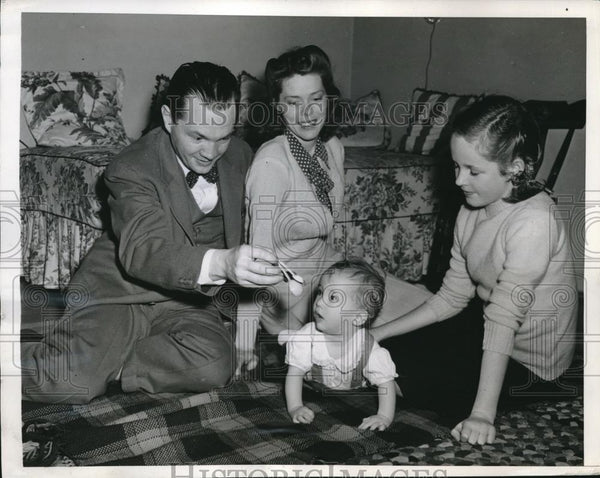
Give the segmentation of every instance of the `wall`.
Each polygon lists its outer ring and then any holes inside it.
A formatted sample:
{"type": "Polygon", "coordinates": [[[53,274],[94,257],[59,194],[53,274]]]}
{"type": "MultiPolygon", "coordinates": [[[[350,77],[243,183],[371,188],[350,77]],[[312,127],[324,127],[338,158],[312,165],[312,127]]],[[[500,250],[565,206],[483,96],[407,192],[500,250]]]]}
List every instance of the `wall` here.
{"type": "MultiPolygon", "coordinates": [[[[443,18],[436,26],[432,44],[432,56],[429,71],[428,89],[459,94],[473,94],[490,93],[507,94],[522,100],[530,99],[575,101],[586,97],[585,53],[586,49],[585,19],[559,19],[443,18]]],[[[352,73],[352,95],[357,96],[376,87],[380,90],[385,104],[410,100],[412,89],[424,86],[431,27],[423,18],[357,18],[355,22],[352,73]]],[[[394,139],[398,139],[406,127],[396,127],[393,131],[394,139]]]]}
{"type": "MultiPolygon", "coordinates": [[[[126,84],[123,116],[128,136],[138,137],[145,124],[156,75],[162,73],[171,75],[182,62],[193,60],[205,60],[226,65],[235,75],[244,70],[261,78],[267,60],[293,46],[315,43],[323,48],[331,57],[335,75],[343,92],[350,92],[353,24],[352,18],[255,17],[158,15],[64,14],[25,13],[22,17],[22,70],[89,71],[118,67],[124,70],[126,84]]],[[[32,143],[22,120],[21,135],[28,145],[32,143]]]]}
{"type": "MultiPolygon", "coordinates": [[[[494,18],[444,18],[436,25],[432,45],[432,54],[428,78],[428,89],[459,94],[507,94],[522,100],[530,99],[575,101],[586,97],[586,19],[494,18]]],[[[359,18],[355,20],[352,72],[352,96],[358,96],[375,88],[379,89],[385,106],[389,107],[393,102],[409,102],[414,87],[424,87],[430,35],[432,28],[423,18],[359,18]]],[[[585,129],[576,133],[555,187],[556,194],[580,201],[585,190],[585,129]]],[[[554,159],[565,133],[558,131],[550,135],[546,148],[548,158],[554,159]]],[[[406,129],[405,125],[392,127],[394,145],[406,129]]],[[[542,173],[549,172],[550,164],[545,162],[542,173]]],[[[583,265],[582,261],[577,262],[580,269],[583,265]]],[[[581,239],[571,238],[580,243],[581,239]]]]}
{"type": "MultiPolygon", "coordinates": [[[[359,97],[375,88],[380,90],[385,105],[410,100],[412,89],[424,86],[431,26],[422,18],[330,18],[150,15],[70,14],[25,13],[22,17],[22,68],[28,70],[94,70],[122,67],[126,78],[125,101],[123,115],[128,134],[135,139],[144,128],[156,75],[162,73],[170,75],[183,61],[202,59],[227,65],[235,74],[244,70],[261,77],[266,60],[292,46],[313,43],[320,45],[330,55],[334,69],[334,78],[345,96],[359,97]]],[[[533,99],[574,101],[586,97],[585,54],[585,19],[529,19],[443,18],[436,26],[433,42],[428,88],[462,94],[494,93],[509,94],[520,99],[533,99]]],[[[558,193],[580,198],[585,186],[585,136],[581,131],[576,137],[556,187],[558,193]]],[[[393,127],[393,145],[405,130],[405,126],[393,127]]],[[[27,144],[32,144],[22,120],[20,133],[27,144]]]]}

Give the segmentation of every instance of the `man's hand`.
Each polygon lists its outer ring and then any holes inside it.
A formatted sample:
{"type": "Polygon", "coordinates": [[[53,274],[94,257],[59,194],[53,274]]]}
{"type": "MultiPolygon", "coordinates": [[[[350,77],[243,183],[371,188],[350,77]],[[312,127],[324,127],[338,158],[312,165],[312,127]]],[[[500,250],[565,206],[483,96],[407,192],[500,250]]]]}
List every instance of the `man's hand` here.
{"type": "Polygon", "coordinates": [[[468,442],[473,445],[478,444],[482,445],[488,443],[490,444],[494,442],[496,432],[493,423],[487,418],[473,412],[469,417],[455,426],[451,433],[452,437],[457,441],[468,442]]]}
{"type": "Polygon", "coordinates": [[[300,423],[307,424],[311,423],[314,419],[314,412],[309,408],[303,405],[293,409],[289,411],[289,413],[292,419],[293,423],[300,423]]]}
{"type": "Polygon", "coordinates": [[[277,264],[278,260],[273,253],[263,248],[246,245],[242,245],[231,249],[226,249],[216,250],[212,258],[210,276],[212,280],[228,279],[237,284],[247,287],[257,287],[275,285],[283,280],[283,276],[277,264]]]}
{"type": "Polygon", "coordinates": [[[359,426],[359,429],[373,430],[384,431],[392,422],[391,418],[378,414],[364,418],[362,422],[359,426]]]}

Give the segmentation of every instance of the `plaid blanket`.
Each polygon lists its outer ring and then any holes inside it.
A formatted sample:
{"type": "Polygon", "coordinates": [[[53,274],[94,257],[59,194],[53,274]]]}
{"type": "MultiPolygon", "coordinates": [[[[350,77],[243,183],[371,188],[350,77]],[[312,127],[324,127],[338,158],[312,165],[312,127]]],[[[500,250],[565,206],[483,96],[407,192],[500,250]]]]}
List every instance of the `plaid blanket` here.
{"type": "Polygon", "coordinates": [[[281,383],[235,381],[228,387],[201,394],[171,394],[149,395],[142,393],[123,394],[117,386],[110,387],[108,393],[86,405],[64,405],[23,402],[23,422],[42,419],[57,425],[60,431],[57,439],[61,451],[78,465],[159,465],[182,464],[286,464],[339,463],[404,446],[416,446],[448,434],[448,429],[435,424],[431,416],[415,411],[398,409],[393,426],[383,432],[363,431],[356,428],[364,417],[377,412],[377,396],[372,390],[342,395],[326,396],[305,388],[304,400],[317,414],[311,425],[296,425],[291,422],[287,413],[281,383]]]}

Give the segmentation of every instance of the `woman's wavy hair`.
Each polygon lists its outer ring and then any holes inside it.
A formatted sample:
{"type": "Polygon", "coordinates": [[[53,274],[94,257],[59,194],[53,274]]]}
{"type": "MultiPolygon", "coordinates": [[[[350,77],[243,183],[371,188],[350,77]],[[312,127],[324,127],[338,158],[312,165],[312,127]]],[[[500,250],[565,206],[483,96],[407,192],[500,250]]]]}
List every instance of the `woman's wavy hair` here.
{"type": "Polygon", "coordinates": [[[478,145],[480,153],[489,160],[498,163],[501,174],[510,175],[509,167],[516,158],[520,158],[525,164],[524,171],[511,177],[513,187],[511,195],[503,200],[507,202],[515,203],[531,197],[544,189],[543,184],[534,180],[540,166],[542,155],[542,146],[539,128],[532,114],[526,109],[522,103],[508,96],[491,95],[482,98],[458,113],[453,123],[453,133],[462,137],[471,143],[478,145]]]}
{"type": "Polygon", "coordinates": [[[340,93],[333,80],[330,60],[326,53],[316,45],[309,45],[304,47],[296,47],[275,58],[271,58],[267,63],[265,70],[265,79],[271,103],[271,125],[283,130],[285,126],[275,112],[277,103],[282,90],[283,81],[295,75],[303,75],[315,73],[320,76],[327,96],[327,114],[325,124],[320,133],[320,137],[324,142],[335,134],[335,123],[333,116],[336,102],[339,97],[340,93]]]}

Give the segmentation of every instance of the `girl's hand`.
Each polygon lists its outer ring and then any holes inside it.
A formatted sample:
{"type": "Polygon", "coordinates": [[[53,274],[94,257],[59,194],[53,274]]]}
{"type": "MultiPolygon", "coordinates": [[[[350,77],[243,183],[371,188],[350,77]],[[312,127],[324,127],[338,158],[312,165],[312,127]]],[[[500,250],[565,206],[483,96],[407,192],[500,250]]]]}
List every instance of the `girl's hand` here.
{"type": "Polygon", "coordinates": [[[372,335],[376,342],[380,342],[384,338],[381,333],[381,330],[378,328],[380,327],[374,327],[369,329],[369,333],[372,335]]]}
{"type": "Polygon", "coordinates": [[[361,424],[358,428],[361,429],[382,431],[386,429],[392,423],[392,419],[383,415],[377,414],[364,418],[361,424]]]}
{"type": "Polygon", "coordinates": [[[293,409],[289,411],[289,413],[292,419],[293,423],[300,423],[307,424],[311,423],[314,419],[314,412],[309,408],[303,405],[293,409]]]}
{"type": "Polygon", "coordinates": [[[493,423],[488,419],[473,412],[469,417],[455,426],[451,433],[452,437],[458,441],[467,442],[473,445],[478,444],[482,445],[488,443],[490,444],[494,442],[496,432],[493,423]]]}

